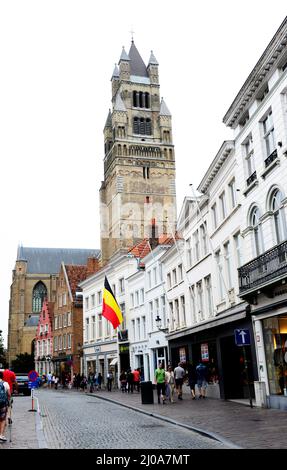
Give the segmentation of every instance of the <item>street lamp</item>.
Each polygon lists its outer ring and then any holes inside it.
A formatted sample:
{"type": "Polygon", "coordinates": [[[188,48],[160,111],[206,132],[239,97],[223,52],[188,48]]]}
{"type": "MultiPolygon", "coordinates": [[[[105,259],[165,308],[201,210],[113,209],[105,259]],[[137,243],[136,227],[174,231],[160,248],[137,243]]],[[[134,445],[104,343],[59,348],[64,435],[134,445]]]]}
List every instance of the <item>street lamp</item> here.
{"type": "Polygon", "coordinates": [[[168,330],[168,328],[162,328],[162,320],[159,316],[158,314],[157,317],[155,319],[156,325],[159,331],[167,332],[168,330]]]}

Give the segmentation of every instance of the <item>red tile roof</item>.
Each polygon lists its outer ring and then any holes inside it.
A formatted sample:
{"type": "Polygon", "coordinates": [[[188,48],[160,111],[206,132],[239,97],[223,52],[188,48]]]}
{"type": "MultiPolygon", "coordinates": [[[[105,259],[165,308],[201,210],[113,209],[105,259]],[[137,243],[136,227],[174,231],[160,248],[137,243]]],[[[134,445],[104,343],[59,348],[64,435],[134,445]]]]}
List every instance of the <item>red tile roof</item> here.
{"type": "Polygon", "coordinates": [[[65,267],[67,274],[71,291],[73,297],[75,293],[79,283],[87,278],[87,266],[85,265],[65,265],[65,267]]]}
{"type": "MultiPolygon", "coordinates": [[[[150,248],[149,238],[144,238],[142,241],[132,247],[128,252],[132,254],[136,257],[141,259],[143,258],[151,252],[151,246],[150,248]]],[[[167,234],[163,234],[159,236],[158,243],[160,245],[173,245],[174,243],[174,239],[177,240],[175,241],[182,239],[182,237],[176,232],[174,236],[174,238],[167,234]]]]}

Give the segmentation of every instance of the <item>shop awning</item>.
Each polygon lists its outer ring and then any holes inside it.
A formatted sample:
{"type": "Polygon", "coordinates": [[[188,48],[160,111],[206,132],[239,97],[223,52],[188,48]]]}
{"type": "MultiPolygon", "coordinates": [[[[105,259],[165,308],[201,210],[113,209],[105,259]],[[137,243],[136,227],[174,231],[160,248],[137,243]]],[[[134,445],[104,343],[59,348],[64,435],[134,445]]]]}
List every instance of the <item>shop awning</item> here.
{"type": "Polygon", "coordinates": [[[110,366],[115,366],[113,365],[117,364],[118,360],[119,359],[116,358],[112,359],[112,362],[111,360],[110,366]]]}

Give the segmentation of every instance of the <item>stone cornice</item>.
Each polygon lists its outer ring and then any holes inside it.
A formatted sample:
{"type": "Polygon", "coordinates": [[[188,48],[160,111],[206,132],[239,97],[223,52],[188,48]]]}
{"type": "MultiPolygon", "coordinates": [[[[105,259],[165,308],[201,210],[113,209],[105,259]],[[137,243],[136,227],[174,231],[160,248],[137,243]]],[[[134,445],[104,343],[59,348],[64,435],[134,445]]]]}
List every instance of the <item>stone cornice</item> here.
{"type": "Polygon", "coordinates": [[[199,191],[204,194],[206,193],[211,183],[214,179],[217,174],[227,158],[234,149],[234,140],[227,140],[229,141],[224,141],[214,159],[209,167],[197,189],[199,191]]]}
{"type": "Polygon", "coordinates": [[[228,126],[234,129],[237,125],[238,121],[243,114],[254,100],[256,94],[264,82],[266,82],[280,62],[284,54],[286,54],[287,34],[287,17],[286,17],[276,33],[251,72],[225,115],[223,118],[223,122],[228,126]]]}

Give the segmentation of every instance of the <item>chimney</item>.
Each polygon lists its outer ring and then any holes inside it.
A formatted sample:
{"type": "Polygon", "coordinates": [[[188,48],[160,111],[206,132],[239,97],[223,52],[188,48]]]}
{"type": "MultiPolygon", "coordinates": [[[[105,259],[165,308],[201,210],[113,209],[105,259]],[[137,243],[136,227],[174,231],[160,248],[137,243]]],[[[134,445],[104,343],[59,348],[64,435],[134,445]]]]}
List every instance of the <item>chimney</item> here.
{"type": "Polygon", "coordinates": [[[159,244],[158,233],[158,229],[156,225],[155,219],[154,217],[151,221],[151,235],[149,240],[149,244],[150,244],[152,250],[159,244]]]}
{"type": "Polygon", "coordinates": [[[87,260],[87,277],[88,277],[95,273],[100,269],[99,260],[98,258],[94,257],[89,257],[87,260]]]}

